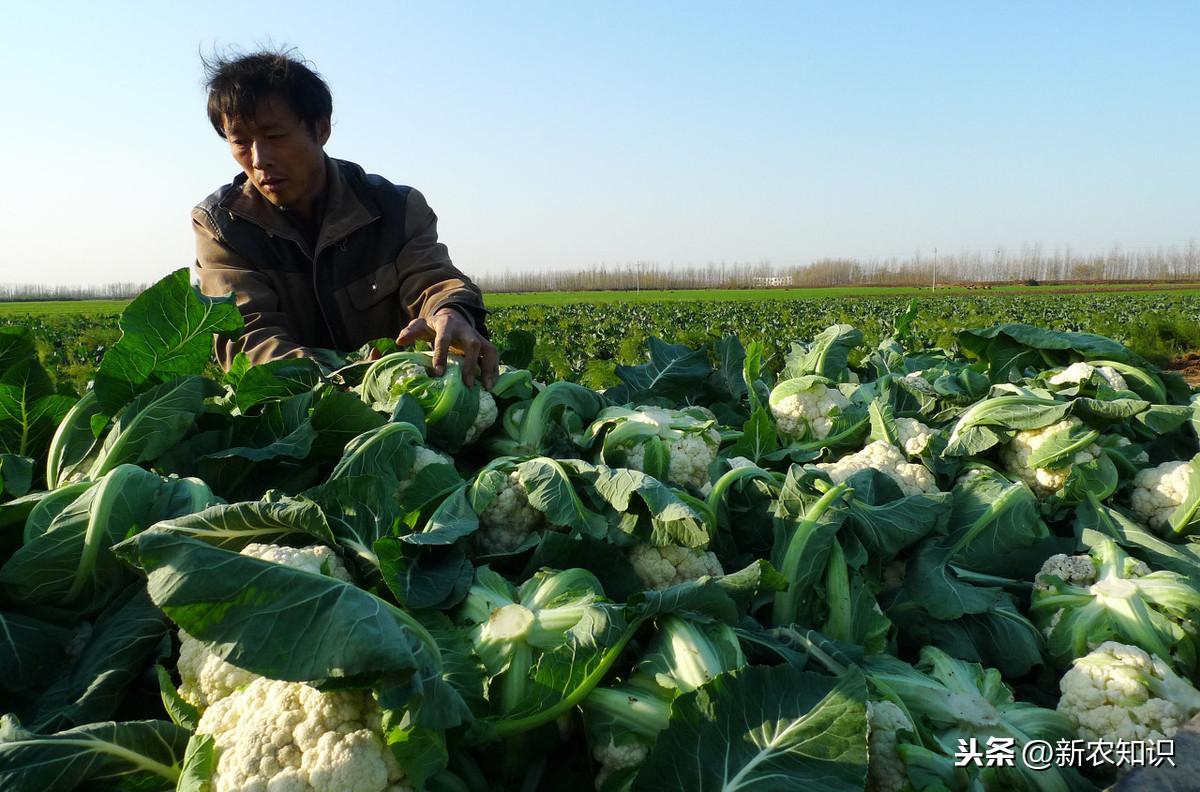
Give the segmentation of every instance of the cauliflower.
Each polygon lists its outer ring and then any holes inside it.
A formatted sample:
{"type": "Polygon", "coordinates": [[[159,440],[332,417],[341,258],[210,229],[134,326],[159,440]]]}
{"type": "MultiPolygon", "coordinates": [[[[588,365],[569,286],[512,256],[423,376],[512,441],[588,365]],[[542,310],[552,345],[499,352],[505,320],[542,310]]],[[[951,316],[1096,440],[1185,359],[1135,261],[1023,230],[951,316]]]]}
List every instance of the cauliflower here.
{"type": "Polygon", "coordinates": [[[422,470],[436,464],[453,464],[452,458],[440,452],[425,446],[414,445],[415,455],[412,465],[406,478],[400,482],[396,494],[401,497],[408,491],[416,477],[422,470]]]}
{"type": "Polygon", "coordinates": [[[343,563],[329,547],[321,545],[299,548],[270,544],[252,543],[245,546],[240,552],[244,555],[283,565],[314,574],[333,577],[344,582],[352,582],[352,578],[343,563]]]}
{"type": "Polygon", "coordinates": [[[474,443],[496,422],[498,415],[498,408],[494,398],[491,393],[485,390],[481,390],[479,396],[479,405],[475,420],[465,437],[464,444],[470,445],[474,443]]]}
{"type": "Polygon", "coordinates": [[[200,718],[196,733],[212,735],[215,745],[213,792],[400,792],[408,789],[401,768],[381,736],[381,714],[370,691],[350,690],[323,692],[303,683],[281,681],[258,677],[242,689],[212,704],[200,718]]]}
{"type": "Polygon", "coordinates": [[[1069,584],[1080,586],[1089,586],[1096,582],[1097,576],[1097,570],[1091,557],[1086,555],[1070,556],[1063,554],[1056,554],[1048,557],[1035,577],[1034,586],[1035,591],[1054,591],[1054,587],[1044,576],[1054,576],[1069,584]]]}
{"type": "Polygon", "coordinates": [[[1173,738],[1181,725],[1200,710],[1200,693],[1188,682],[1174,673],[1164,661],[1136,647],[1110,641],[1102,644],[1089,654],[1077,660],[1060,681],[1061,697],[1056,709],[1068,716],[1077,728],[1079,738],[1084,740],[1137,741],[1152,741],[1173,738]]]}
{"type": "Polygon", "coordinates": [[[1047,382],[1052,385],[1076,385],[1083,384],[1091,380],[1094,375],[1099,375],[1109,387],[1115,390],[1128,390],[1127,382],[1121,374],[1110,366],[1104,366],[1094,367],[1086,362],[1077,362],[1048,378],[1047,382]]]}
{"type": "MultiPolygon", "coordinates": [[[[260,678],[257,674],[238,667],[226,661],[210,650],[207,644],[180,629],[180,651],[177,667],[180,678],[179,695],[201,711],[260,678]]],[[[315,574],[325,574],[347,582],[351,579],[343,563],[327,546],[296,548],[269,544],[253,543],[242,549],[241,554],[281,564],[315,574]]]]}
{"type": "Polygon", "coordinates": [[[508,473],[506,486],[500,491],[479,516],[482,529],[475,534],[475,542],[480,551],[486,554],[512,552],[543,522],[543,514],[530,505],[527,490],[520,480],[519,472],[514,469],[508,473]]]}
{"type": "Polygon", "coordinates": [[[724,572],[715,554],[709,551],[670,545],[660,546],[637,544],[629,550],[629,558],[636,572],[646,585],[655,590],[660,590],[705,576],[722,576],[724,572]]]}
{"type": "Polygon", "coordinates": [[[868,754],[869,760],[866,792],[900,792],[908,782],[906,768],[897,750],[898,740],[897,731],[914,731],[914,725],[901,708],[891,701],[875,701],[867,700],[867,709],[869,730],[868,743],[868,754]]]}
{"type": "Polygon", "coordinates": [[[1153,529],[1160,531],[1167,528],[1172,514],[1187,498],[1189,479],[1193,472],[1192,464],[1187,461],[1171,461],[1138,472],[1134,479],[1134,488],[1131,495],[1131,505],[1133,512],[1153,529]]]}
{"type": "Polygon", "coordinates": [[[884,440],[880,440],[871,443],[857,453],[843,457],[835,462],[818,464],[814,467],[826,472],[835,484],[840,484],[860,470],[875,469],[887,475],[895,481],[905,496],[939,492],[932,473],[922,465],[909,463],[902,451],[884,440]]]}
{"type": "Polygon", "coordinates": [[[807,388],[779,398],[775,395],[787,381],[778,385],[769,402],[769,406],[780,433],[796,439],[824,439],[829,436],[840,412],[850,406],[850,400],[836,388],[817,382],[807,388]]]}
{"type": "Polygon", "coordinates": [[[1074,455],[1071,462],[1056,468],[1030,468],[1028,460],[1039,448],[1058,433],[1081,426],[1082,422],[1077,418],[1071,417],[1039,429],[1018,431],[1009,443],[1001,449],[1000,456],[1006,470],[1018,477],[1039,496],[1048,496],[1061,489],[1069,477],[1073,464],[1084,464],[1099,458],[1103,451],[1094,443],[1074,455]]]}
{"type": "MultiPolygon", "coordinates": [[[[708,482],[708,468],[716,457],[720,442],[720,432],[707,422],[681,412],[650,406],[642,406],[630,411],[626,418],[629,422],[649,424],[657,428],[657,435],[666,445],[669,458],[667,480],[682,487],[690,484],[702,489],[708,482]]],[[[644,471],[646,448],[642,442],[635,442],[628,447],[625,465],[632,469],[644,471]]],[[[695,411],[703,408],[691,408],[695,411]]]]}
{"type": "Polygon", "coordinates": [[[896,423],[899,445],[909,457],[920,455],[927,447],[934,434],[934,430],[917,420],[910,418],[897,418],[896,423]]]}
{"type": "Polygon", "coordinates": [[[595,789],[600,790],[611,775],[618,772],[637,767],[645,761],[649,753],[649,747],[641,742],[632,741],[622,745],[617,745],[610,736],[608,741],[593,747],[593,757],[600,766],[595,779],[595,789]]]}

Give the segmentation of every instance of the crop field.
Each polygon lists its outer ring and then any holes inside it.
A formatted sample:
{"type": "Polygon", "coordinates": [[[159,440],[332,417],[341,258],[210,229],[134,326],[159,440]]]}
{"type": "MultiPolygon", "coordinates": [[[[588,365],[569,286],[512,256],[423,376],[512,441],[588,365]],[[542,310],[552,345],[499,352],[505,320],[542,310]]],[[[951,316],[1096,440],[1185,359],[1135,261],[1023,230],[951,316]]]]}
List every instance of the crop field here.
{"type": "MultiPolygon", "coordinates": [[[[872,343],[890,333],[894,319],[915,299],[919,311],[912,330],[923,343],[949,347],[959,330],[1002,322],[1022,322],[1064,331],[1090,332],[1112,337],[1156,363],[1164,366],[1200,351],[1200,290],[1193,288],[1156,288],[1149,285],[1130,290],[1126,287],[1071,289],[1017,286],[989,289],[956,288],[935,292],[906,288],[821,289],[646,292],[584,292],[488,295],[489,324],[498,342],[515,329],[531,331],[539,341],[532,367],[538,377],[576,380],[597,388],[616,383],[615,366],[641,363],[648,337],[694,345],[730,335],[767,344],[768,357],[780,358],[793,339],[808,338],[834,322],[854,324],[872,343]]],[[[87,301],[83,302],[0,303],[0,324],[19,324],[33,328],[43,362],[58,377],[81,389],[106,348],[118,339],[117,319],[125,301],[87,301]]]]}
{"type": "Polygon", "coordinates": [[[1027,762],[1029,745],[1120,744],[1153,760],[1200,710],[1200,392],[1144,356],[1194,350],[1200,295],[1181,293],[875,295],[770,299],[495,305],[492,322],[505,364],[491,389],[466,384],[457,360],[435,373],[430,352],[381,346],[379,352],[213,367],[213,334],[239,332],[244,321],[231,299],[200,296],[180,269],[122,308],[123,335],[110,309],[8,316],[0,337],[0,790],[222,792],[286,787],[314,792],[681,792],[685,790],[818,789],[834,792],[1100,792],[1123,773],[1120,750],[1052,766],[1027,762]],[[960,760],[965,745],[1011,747],[1011,763],[960,760]]]}

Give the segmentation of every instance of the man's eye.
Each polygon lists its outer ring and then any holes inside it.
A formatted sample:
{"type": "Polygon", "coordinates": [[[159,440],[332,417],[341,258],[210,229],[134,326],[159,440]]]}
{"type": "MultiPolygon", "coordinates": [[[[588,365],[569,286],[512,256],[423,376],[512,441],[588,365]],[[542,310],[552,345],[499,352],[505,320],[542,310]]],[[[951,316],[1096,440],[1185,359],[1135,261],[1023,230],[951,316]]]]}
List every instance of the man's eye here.
{"type": "Polygon", "coordinates": [[[231,145],[241,148],[246,146],[247,142],[245,140],[237,139],[233,139],[229,141],[231,145]]]}

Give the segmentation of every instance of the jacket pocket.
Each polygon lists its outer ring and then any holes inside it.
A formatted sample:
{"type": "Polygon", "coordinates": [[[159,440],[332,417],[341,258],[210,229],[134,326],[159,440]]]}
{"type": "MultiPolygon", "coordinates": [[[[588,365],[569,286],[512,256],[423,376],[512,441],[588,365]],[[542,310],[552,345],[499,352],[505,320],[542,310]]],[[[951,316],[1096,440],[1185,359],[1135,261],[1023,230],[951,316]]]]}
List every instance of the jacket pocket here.
{"type": "Polygon", "coordinates": [[[388,297],[395,295],[399,287],[399,277],[394,263],[389,262],[378,268],[374,272],[347,285],[346,290],[354,308],[361,311],[368,309],[388,297]]]}

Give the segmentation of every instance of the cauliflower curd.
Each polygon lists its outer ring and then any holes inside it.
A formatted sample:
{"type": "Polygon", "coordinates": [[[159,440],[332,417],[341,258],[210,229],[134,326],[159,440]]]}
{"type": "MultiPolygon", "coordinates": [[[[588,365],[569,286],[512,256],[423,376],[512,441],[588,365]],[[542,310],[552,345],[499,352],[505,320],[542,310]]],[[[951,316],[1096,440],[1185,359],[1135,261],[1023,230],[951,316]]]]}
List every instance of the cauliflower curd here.
{"type": "Polygon", "coordinates": [[[1131,494],[1130,504],[1134,513],[1154,530],[1163,530],[1168,524],[1174,510],[1186,500],[1188,493],[1188,483],[1193,471],[1192,464],[1188,461],[1168,461],[1157,466],[1138,472],[1134,479],[1134,488],[1131,494]]]}
{"type": "Polygon", "coordinates": [[[514,551],[543,521],[543,514],[529,504],[527,488],[522,484],[517,469],[508,472],[506,486],[500,491],[479,516],[482,529],[475,534],[476,545],[484,553],[504,553],[514,551]]]}
{"type": "Polygon", "coordinates": [[[339,691],[323,692],[303,683],[270,680],[259,676],[242,689],[212,704],[202,715],[196,732],[212,736],[216,747],[213,792],[408,792],[401,768],[381,737],[381,719],[379,708],[369,691],[339,691]]]}
{"type": "Polygon", "coordinates": [[[629,558],[637,574],[650,589],[658,590],[706,576],[722,576],[724,572],[714,552],[670,545],[658,546],[639,544],[629,550],[629,558]]]}
{"type": "Polygon", "coordinates": [[[850,406],[850,400],[836,388],[820,383],[815,383],[806,389],[779,399],[772,398],[768,404],[781,434],[798,439],[824,439],[829,436],[840,412],[850,406]]]}
{"type": "Polygon", "coordinates": [[[1050,469],[1044,468],[1034,468],[1029,465],[1029,460],[1034,453],[1059,432],[1068,430],[1083,425],[1079,419],[1071,417],[1039,429],[1018,431],[1010,442],[1001,449],[1000,456],[1006,470],[1019,478],[1039,496],[1048,496],[1060,490],[1065,484],[1074,464],[1085,464],[1099,458],[1103,451],[1094,443],[1075,454],[1071,461],[1064,466],[1050,469]]]}
{"type": "Polygon", "coordinates": [[[859,452],[843,457],[835,462],[818,464],[814,467],[826,472],[835,484],[840,484],[861,470],[875,469],[889,476],[898,485],[905,496],[939,492],[932,473],[922,465],[908,462],[904,453],[886,441],[880,440],[869,444],[859,452]]]}
{"type": "Polygon", "coordinates": [[[1103,643],[1088,655],[1077,660],[1060,681],[1061,697],[1056,709],[1070,717],[1082,740],[1109,740],[1154,741],[1174,737],[1180,726],[1200,710],[1200,693],[1185,680],[1174,673],[1164,661],[1136,647],[1110,641],[1103,643]]]}

